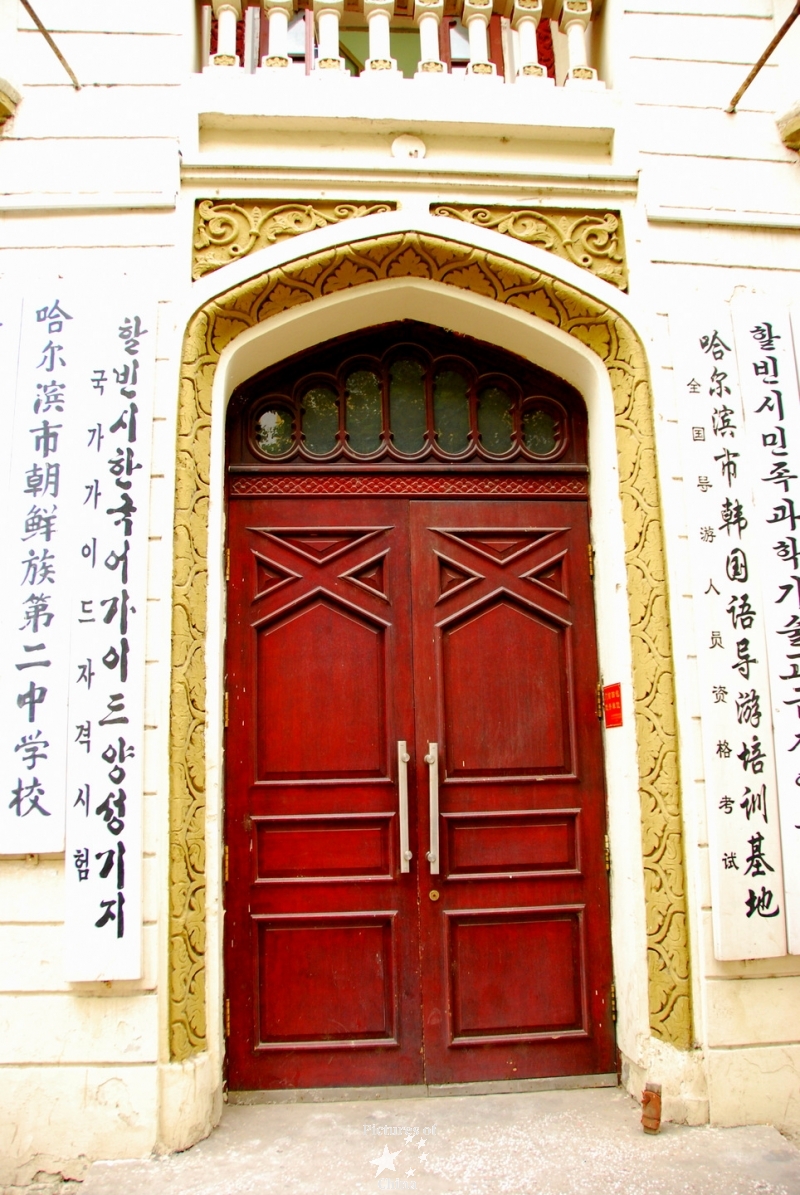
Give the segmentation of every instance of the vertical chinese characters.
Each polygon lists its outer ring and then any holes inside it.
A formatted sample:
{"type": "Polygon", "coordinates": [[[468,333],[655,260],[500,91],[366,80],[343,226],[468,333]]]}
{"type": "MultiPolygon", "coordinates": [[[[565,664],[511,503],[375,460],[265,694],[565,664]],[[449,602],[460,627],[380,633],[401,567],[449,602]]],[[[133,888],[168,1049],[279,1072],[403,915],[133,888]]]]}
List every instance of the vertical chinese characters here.
{"type": "Polygon", "coordinates": [[[694,322],[688,322],[681,336],[682,394],[679,398],[679,423],[688,492],[687,515],[698,646],[697,650],[712,893],[712,915],[715,955],[724,960],[785,954],[782,869],[777,828],[777,788],[770,725],[764,610],[756,547],[755,515],[750,486],[752,466],[748,450],[732,327],[725,311],[710,319],[706,311],[694,322]]]}
{"type": "Polygon", "coordinates": [[[69,429],[75,417],[76,344],[81,334],[81,321],[64,295],[51,293],[24,304],[9,472],[9,501],[4,536],[7,570],[4,581],[3,675],[11,678],[2,696],[6,704],[0,730],[0,758],[2,762],[2,795],[0,799],[0,848],[5,852],[54,852],[64,848],[66,729],[65,719],[69,645],[69,578],[65,499],[69,478],[69,429]]]}

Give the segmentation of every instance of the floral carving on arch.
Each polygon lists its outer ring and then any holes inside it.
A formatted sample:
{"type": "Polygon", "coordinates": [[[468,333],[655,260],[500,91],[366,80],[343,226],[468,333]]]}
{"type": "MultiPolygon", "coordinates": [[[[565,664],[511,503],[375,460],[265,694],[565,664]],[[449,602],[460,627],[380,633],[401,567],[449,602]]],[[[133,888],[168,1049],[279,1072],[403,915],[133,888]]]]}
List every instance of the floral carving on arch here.
{"type": "Polygon", "coordinates": [[[651,398],[645,352],[634,330],[615,311],[564,282],[505,257],[453,241],[418,233],[395,233],[321,251],[276,268],[236,286],[203,306],[189,323],[184,342],[178,412],[170,736],[170,1054],[180,1061],[206,1048],[205,922],[205,747],[207,548],[212,385],[220,354],[238,335],[279,313],[345,289],[394,278],[419,277],[467,290],[534,315],[578,339],[603,360],[613,389],[621,498],[623,508],[638,755],[648,957],[650,1025],[653,1035],[681,1049],[690,1049],[692,1034],[688,942],[672,657],[651,398]]]}

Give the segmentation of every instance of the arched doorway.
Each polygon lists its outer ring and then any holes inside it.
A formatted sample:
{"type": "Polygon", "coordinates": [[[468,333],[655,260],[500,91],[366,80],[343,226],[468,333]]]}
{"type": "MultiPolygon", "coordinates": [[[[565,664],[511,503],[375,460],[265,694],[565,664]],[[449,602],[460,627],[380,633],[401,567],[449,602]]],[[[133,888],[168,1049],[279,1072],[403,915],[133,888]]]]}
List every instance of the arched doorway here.
{"type": "Polygon", "coordinates": [[[553,375],[476,340],[407,321],[330,342],[252,378],[233,395],[228,416],[228,603],[226,783],[226,997],[229,1002],[229,1084],[233,1089],[456,1082],[602,1073],[615,1069],[607,876],[604,863],[605,807],[588,526],[586,418],[580,395],[553,375]]]}

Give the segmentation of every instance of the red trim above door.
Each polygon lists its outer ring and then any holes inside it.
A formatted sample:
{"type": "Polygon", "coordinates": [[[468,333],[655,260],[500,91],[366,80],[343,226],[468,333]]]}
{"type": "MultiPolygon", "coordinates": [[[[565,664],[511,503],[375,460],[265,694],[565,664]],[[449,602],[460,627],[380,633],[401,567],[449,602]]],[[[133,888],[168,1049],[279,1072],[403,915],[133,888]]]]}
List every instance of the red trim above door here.
{"type": "Polygon", "coordinates": [[[529,497],[538,496],[584,499],[588,496],[588,480],[586,476],[536,476],[514,475],[488,476],[482,471],[473,475],[388,473],[384,474],[342,473],[255,473],[248,471],[231,477],[230,492],[233,497],[262,496],[362,495],[377,496],[529,497]]]}

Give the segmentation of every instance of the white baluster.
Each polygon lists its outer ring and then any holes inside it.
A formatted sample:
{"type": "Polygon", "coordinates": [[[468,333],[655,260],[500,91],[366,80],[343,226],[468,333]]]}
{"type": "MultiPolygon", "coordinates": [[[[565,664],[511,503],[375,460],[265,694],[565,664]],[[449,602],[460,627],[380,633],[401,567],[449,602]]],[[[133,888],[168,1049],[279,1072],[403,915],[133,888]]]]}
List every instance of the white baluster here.
{"type": "Polygon", "coordinates": [[[587,65],[586,30],[590,22],[592,13],[591,0],[564,0],[559,24],[562,31],[566,34],[569,67],[565,80],[565,85],[593,83],[599,86],[596,70],[587,65]]]}
{"type": "Polygon", "coordinates": [[[414,17],[420,31],[420,59],[417,70],[416,77],[433,74],[441,74],[445,72],[445,65],[439,57],[439,25],[443,17],[444,0],[415,0],[414,17]]]}
{"type": "Polygon", "coordinates": [[[288,26],[293,10],[293,0],[262,0],[264,11],[269,20],[268,54],[262,58],[261,66],[270,69],[284,69],[290,67],[290,60],[288,52],[288,26]]]}
{"type": "Polygon", "coordinates": [[[512,27],[518,32],[520,61],[517,71],[517,79],[533,79],[540,83],[554,85],[554,80],[549,78],[545,69],[538,61],[537,31],[542,15],[542,0],[515,0],[512,18],[512,27]]]}
{"type": "Polygon", "coordinates": [[[495,65],[489,60],[488,29],[489,20],[492,14],[492,0],[464,0],[463,13],[463,20],[467,27],[469,39],[470,59],[467,69],[468,75],[485,76],[492,76],[496,74],[495,65]]]}
{"type": "Polygon", "coordinates": [[[211,62],[211,36],[213,11],[211,3],[201,5],[200,12],[200,53],[201,69],[204,70],[210,66],[211,62]]]}
{"type": "Polygon", "coordinates": [[[214,13],[217,19],[217,41],[216,52],[212,60],[214,66],[230,67],[240,65],[239,59],[236,53],[236,44],[237,22],[241,17],[242,13],[241,0],[213,0],[214,13]]]}
{"type": "Polygon", "coordinates": [[[380,72],[393,73],[397,71],[397,62],[391,57],[390,38],[390,21],[394,11],[394,0],[364,0],[364,12],[368,21],[369,39],[369,56],[365,64],[365,74],[371,72],[380,72]]]}
{"type": "Polygon", "coordinates": [[[339,26],[344,6],[344,0],[313,0],[314,13],[317,21],[318,39],[318,57],[314,67],[317,72],[345,72],[345,59],[339,55],[339,26]]]}

